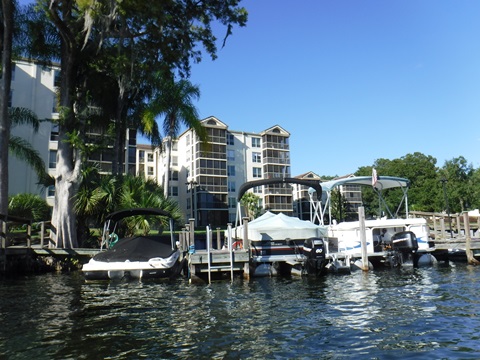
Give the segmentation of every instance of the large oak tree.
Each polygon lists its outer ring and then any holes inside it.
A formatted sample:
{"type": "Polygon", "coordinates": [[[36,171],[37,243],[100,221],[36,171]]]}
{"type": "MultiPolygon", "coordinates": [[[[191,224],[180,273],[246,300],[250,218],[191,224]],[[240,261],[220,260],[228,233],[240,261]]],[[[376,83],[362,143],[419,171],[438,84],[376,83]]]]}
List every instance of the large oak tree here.
{"type": "MultiPolygon", "coordinates": [[[[226,37],[231,34],[232,26],[237,25],[244,26],[247,18],[246,10],[239,6],[240,0],[222,0],[206,1],[172,0],[156,2],[148,2],[129,0],[123,1],[81,0],[39,0],[38,3],[58,31],[61,41],[61,51],[60,58],[61,70],[59,135],[55,184],[55,199],[52,217],[52,243],[57,247],[77,247],[76,218],[72,200],[78,191],[81,181],[82,149],[87,128],[85,110],[88,106],[89,89],[85,85],[88,65],[93,63],[95,58],[102,57],[104,48],[118,48],[118,55],[126,54],[123,65],[128,64],[134,69],[138,68],[138,75],[153,73],[160,70],[184,76],[189,76],[191,61],[201,61],[201,51],[197,45],[202,44],[206,52],[215,58],[217,38],[213,35],[212,24],[216,21],[226,26],[226,37]],[[138,50],[131,51],[133,47],[138,50]]],[[[122,91],[131,89],[129,81],[122,81],[120,67],[111,72],[117,76],[117,96],[122,96],[122,91]]],[[[123,110],[123,99],[119,98],[116,122],[120,123],[128,112],[123,110]]],[[[133,82],[141,87],[147,83],[148,76],[140,77],[143,83],[133,82]]],[[[114,67],[114,62],[105,66],[109,66],[114,67]]],[[[121,138],[116,145],[121,146],[121,138]]]]}

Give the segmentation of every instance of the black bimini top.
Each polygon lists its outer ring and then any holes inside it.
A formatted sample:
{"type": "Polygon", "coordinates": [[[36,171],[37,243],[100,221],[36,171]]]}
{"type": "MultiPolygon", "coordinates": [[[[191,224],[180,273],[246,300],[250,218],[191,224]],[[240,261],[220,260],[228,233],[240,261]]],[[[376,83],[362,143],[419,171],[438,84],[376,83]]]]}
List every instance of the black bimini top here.
{"type": "Polygon", "coordinates": [[[314,180],[294,178],[277,178],[273,179],[263,179],[247,182],[242,185],[239,189],[237,200],[240,201],[245,192],[252,188],[257,186],[278,184],[282,184],[289,183],[298,184],[306,186],[313,188],[316,192],[318,197],[321,197],[322,192],[322,188],[319,180],[314,180]]]}
{"type": "Polygon", "coordinates": [[[157,236],[136,236],[134,237],[120,239],[112,248],[104,252],[99,253],[94,256],[94,260],[107,262],[142,261],[147,261],[150,259],[159,257],[162,258],[166,258],[172,255],[177,250],[172,248],[171,242],[168,238],[164,238],[157,236]]]}

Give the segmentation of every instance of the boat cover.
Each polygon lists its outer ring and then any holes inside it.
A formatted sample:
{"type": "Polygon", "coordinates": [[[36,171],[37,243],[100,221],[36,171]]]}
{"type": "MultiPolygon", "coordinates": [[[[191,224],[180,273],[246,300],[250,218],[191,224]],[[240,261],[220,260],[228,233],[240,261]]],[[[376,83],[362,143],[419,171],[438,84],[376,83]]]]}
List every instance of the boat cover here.
{"type": "MultiPolygon", "coordinates": [[[[283,240],[288,238],[291,239],[305,239],[315,237],[322,237],[327,235],[327,229],[325,226],[321,226],[314,224],[309,221],[301,220],[297,218],[288,216],[282,213],[278,214],[268,212],[248,224],[248,238],[251,240],[283,240]]],[[[237,238],[243,238],[243,230],[237,228],[237,238]]]]}
{"type": "Polygon", "coordinates": [[[147,261],[153,258],[166,258],[171,256],[177,249],[172,249],[170,238],[163,238],[156,236],[135,236],[121,239],[110,249],[95,255],[93,259],[97,261],[112,262],[137,261],[147,261]]]}

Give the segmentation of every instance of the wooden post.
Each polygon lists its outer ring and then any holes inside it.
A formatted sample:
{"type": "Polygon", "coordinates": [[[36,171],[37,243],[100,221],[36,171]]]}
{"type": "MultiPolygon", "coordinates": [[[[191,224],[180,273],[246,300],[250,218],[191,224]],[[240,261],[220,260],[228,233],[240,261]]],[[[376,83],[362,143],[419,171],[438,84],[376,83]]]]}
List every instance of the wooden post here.
{"type": "Polygon", "coordinates": [[[433,218],[433,228],[435,236],[436,237],[438,233],[437,221],[436,221],[437,219],[434,213],[433,218]]]}
{"type": "Polygon", "coordinates": [[[445,232],[445,220],[443,216],[440,220],[441,233],[441,237],[444,241],[446,239],[445,232]]]}
{"type": "Polygon", "coordinates": [[[7,229],[7,225],[6,221],[0,220],[1,224],[1,235],[0,233],[1,239],[1,248],[4,250],[6,247],[6,239],[7,229]]]}
{"type": "Polygon", "coordinates": [[[31,233],[32,227],[31,223],[28,223],[27,226],[27,235],[26,233],[27,239],[26,239],[27,241],[27,248],[31,248],[31,233]]]}
{"type": "Polygon", "coordinates": [[[460,236],[461,234],[461,223],[460,219],[461,219],[459,214],[456,214],[455,219],[455,227],[458,235],[456,236],[460,236]]]}
{"type": "Polygon", "coordinates": [[[248,236],[248,217],[245,217],[241,220],[243,220],[243,248],[245,249],[249,249],[250,247],[248,236]]]}
{"type": "Polygon", "coordinates": [[[43,220],[41,223],[41,228],[40,232],[41,230],[40,237],[40,247],[43,248],[44,246],[45,229],[45,223],[43,220]]]}
{"type": "Polygon", "coordinates": [[[470,228],[468,212],[467,211],[463,213],[463,217],[465,225],[466,246],[467,263],[470,264],[475,265],[480,264],[480,262],[474,258],[473,253],[471,249],[471,241],[470,228]]]}
{"type": "Polygon", "coordinates": [[[0,233],[1,241],[1,247],[2,257],[1,261],[3,264],[3,272],[5,272],[7,267],[6,266],[6,259],[7,261],[6,252],[6,239],[7,229],[7,225],[6,221],[0,220],[1,226],[1,235],[0,233]]]}
{"type": "Polygon", "coordinates": [[[359,232],[361,244],[362,264],[362,270],[364,271],[368,271],[369,269],[368,259],[367,252],[366,233],[365,222],[365,217],[364,208],[365,207],[361,206],[358,208],[359,220],[359,225],[360,227],[359,232]]]}
{"type": "Polygon", "coordinates": [[[218,227],[216,228],[217,232],[217,248],[218,250],[221,249],[221,238],[220,227],[218,227]]]}
{"type": "Polygon", "coordinates": [[[244,250],[246,250],[249,256],[249,261],[244,264],[244,271],[243,275],[245,279],[250,279],[250,270],[251,256],[250,245],[248,237],[248,217],[245,217],[241,220],[243,220],[243,246],[244,250]]]}
{"type": "Polygon", "coordinates": [[[195,245],[194,238],[195,223],[195,219],[191,218],[189,220],[189,230],[190,236],[189,241],[189,245],[195,245]]]}

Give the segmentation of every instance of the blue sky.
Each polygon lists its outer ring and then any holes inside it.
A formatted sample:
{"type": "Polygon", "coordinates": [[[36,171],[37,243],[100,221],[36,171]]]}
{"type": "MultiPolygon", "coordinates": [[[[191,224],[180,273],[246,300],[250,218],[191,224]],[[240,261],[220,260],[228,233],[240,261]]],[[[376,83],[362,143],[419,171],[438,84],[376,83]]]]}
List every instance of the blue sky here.
{"type": "MultiPolygon", "coordinates": [[[[246,0],[241,3],[250,12],[247,27],[235,29],[226,46],[218,51],[218,60],[212,61],[206,55],[201,63],[193,67],[191,81],[201,87],[201,97],[197,104],[201,119],[212,115],[223,121],[233,130],[259,132],[277,124],[291,133],[291,171],[293,176],[309,171],[322,175],[343,175],[355,172],[359,167],[372,165],[379,158],[394,159],[416,152],[435,157],[439,166],[456,157],[463,156],[476,168],[480,168],[480,0],[449,1],[445,0],[246,0]]],[[[219,44],[224,35],[218,31],[219,44]]]]}

